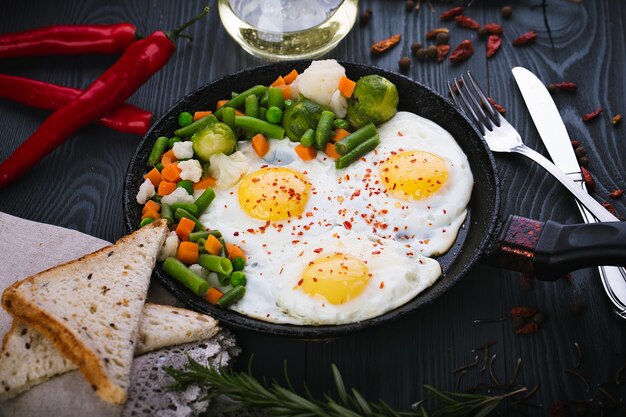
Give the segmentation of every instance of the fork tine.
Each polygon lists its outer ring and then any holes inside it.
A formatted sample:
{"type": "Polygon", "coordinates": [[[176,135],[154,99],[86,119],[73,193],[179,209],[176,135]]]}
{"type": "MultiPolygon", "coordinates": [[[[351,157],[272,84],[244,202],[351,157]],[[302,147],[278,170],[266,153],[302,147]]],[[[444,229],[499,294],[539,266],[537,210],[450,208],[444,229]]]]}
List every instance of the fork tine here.
{"type": "Polygon", "coordinates": [[[474,121],[481,131],[481,133],[486,134],[485,129],[491,130],[490,124],[486,124],[485,120],[489,123],[489,119],[481,119],[478,115],[474,110],[474,108],[479,108],[479,106],[475,106],[471,105],[468,98],[468,94],[465,90],[461,85],[457,79],[455,79],[454,82],[457,88],[458,94],[465,105],[466,111],[470,113],[474,121]]]}
{"type": "Polygon", "coordinates": [[[493,120],[485,112],[478,99],[477,101],[475,94],[471,90],[465,79],[461,75],[461,80],[466,87],[465,91],[474,105],[474,107],[482,118],[481,119],[488,130],[492,130],[494,126],[493,120]]]}
{"type": "Polygon", "coordinates": [[[475,90],[479,96],[484,106],[489,112],[494,123],[499,127],[501,123],[500,118],[501,118],[499,112],[497,112],[478,85],[473,76],[469,70],[467,73],[469,79],[475,90]]]}

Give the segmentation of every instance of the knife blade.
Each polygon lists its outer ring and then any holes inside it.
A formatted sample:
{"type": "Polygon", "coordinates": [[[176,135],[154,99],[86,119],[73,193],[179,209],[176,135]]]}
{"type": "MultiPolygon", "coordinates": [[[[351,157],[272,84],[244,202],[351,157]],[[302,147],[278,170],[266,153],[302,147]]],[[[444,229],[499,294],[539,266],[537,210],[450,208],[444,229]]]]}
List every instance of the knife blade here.
{"type": "MultiPolygon", "coordinates": [[[[514,67],[512,72],[532,119],[547,150],[555,165],[585,190],[580,167],[568,134],[557,107],[544,84],[530,71],[522,67],[514,67]]],[[[598,267],[603,286],[613,306],[613,311],[619,316],[626,319],[626,269],[618,267],[606,266],[598,267]]],[[[592,214],[576,201],[577,205],[585,223],[597,222],[592,214]]]]}

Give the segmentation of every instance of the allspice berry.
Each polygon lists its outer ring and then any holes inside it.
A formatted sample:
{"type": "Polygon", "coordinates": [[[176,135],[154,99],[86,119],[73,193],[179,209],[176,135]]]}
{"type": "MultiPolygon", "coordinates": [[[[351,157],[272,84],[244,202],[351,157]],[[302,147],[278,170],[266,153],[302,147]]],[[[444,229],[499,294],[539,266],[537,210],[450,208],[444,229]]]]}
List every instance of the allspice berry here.
{"type": "Polygon", "coordinates": [[[371,19],[372,15],[372,11],[371,9],[367,9],[360,15],[359,22],[361,26],[363,26],[367,25],[371,19]]]}
{"type": "Polygon", "coordinates": [[[504,6],[501,10],[502,17],[507,19],[511,17],[512,15],[513,10],[511,6],[504,6]]]}
{"type": "Polygon", "coordinates": [[[441,32],[443,33],[438,33],[436,36],[436,43],[439,45],[448,44],[449,42],[449,34],[447,33],[441,32]]]}
{"type": "Polygon", "coordinates": [[[426,58],[427,54],[427,50],[424,48],[419,48],[415,53],[416,58],[422,61],[424,61],[426,58]]]}
{"type": "Polygon", "coordinates": [[[407,0],[406,3],[406,10],[409,12],[413,10],[415,6],[415,2],[412,0],[407,0]]]}
{"type": "Polygon", "coordinates": [[[400,59],[398,63],[401,71],[404,72],[408,71],[411,65],[411,60],[409,57],[405,56],[400,59]]]}
{"type": "Polygon", "coordinates": [[[489,33],[488,29],[484,27],[480,27],[477,32],[478,38],[481,39],[486,39],[489,34],[489,33]]]}
{"type": "Polygon", "coordinates": [[[587,156],[583,156],[583,157],[578,158],[579,165],[583,166],[584,167],[588,167],[589,165],[590,160],[589,159],[587,156]]]}
{"type": "Polygon", "coordinates": [[[427,56],[432,59],[436,59],[438,55],[438,50],[436,45],[429,45],[427,49],[427,56]]]}
{"type": "Polygon", "coordinates": [[[421,43],[416,41],[411,46],[411,50],[413,54],[416,54],[417,50],[421,49],[422,47],[421,43]]]}

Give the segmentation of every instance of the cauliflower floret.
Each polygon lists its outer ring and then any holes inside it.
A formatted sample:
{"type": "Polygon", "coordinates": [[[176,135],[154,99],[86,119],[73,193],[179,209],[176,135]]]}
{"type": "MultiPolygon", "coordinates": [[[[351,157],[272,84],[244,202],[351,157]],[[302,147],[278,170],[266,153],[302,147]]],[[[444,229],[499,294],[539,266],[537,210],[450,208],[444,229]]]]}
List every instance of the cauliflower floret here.
{"type": "Polygon", "coordinates": [[[331,107],[338,118],[345,117],[345,111],[342,115],[336,111],[341,107],[334,108],[332,104],[333,96],[338,90],[339,81],[345,74],[345,68],[340,65],[336,60],[331,59],[325,60],[313,61],[307,69],[297,77],[291,85],[292,95],[296,98],[300,94],[321,105],[331,107]]]}
{"type": "Polygon", "coordinates": [[[237,183],[247,172],[249,168],[249,165],[245,156],[242,152],[238,151],[228,156],[224,154],[217,154],[210,157],[210,161],[209,174],[216,179],[216,187],[219,189],[228,189],[237,183]]]}
{"type": "Polygon", "coordinates": [[[202,278],[207,279],[209,275],[209,271],[202,267],[201,265],[197,264],[193,264],[189,266],[190,270],[202,278]]]}
{"type": "Polygon", "coordinates": [[[150,198],[156,194],[156,191],[154,186],[150,180],[146,179],[140,186],[139,190],[136,197],[136,201],[140,204],[145,204],[150,198]]]}
{"type": "Polygon", "coordinates": [[[184,188],[178,187],[171,193],[167,195],[162,197],[161,202],[165,204],[170,205],[177,202],[180,203],[187,203],[191,204],[195,202],[194,197],[187,192],[184,188]]]}
{"type": "Polygon", "coordinates": [[[168,257],[176,257],[177,249],[179,244],[179,240],[176,232],[171,232],[167,237],[164,242],[161,248],[157,257],[158,261],[162,262],[168,257]]]}
{"type": "Polygon", "coordinates": [[[328,106],[334,113],[337,118],[342,118],[346,117],[348,104],[346,98],[342,96],[339,90],[336,90],[333,94],[330,102],[328,106]]]}
{"type": "Polygon", "coordinates": [[[202,174],[202,167],[199,161],[194,159],[183,161],[179,161],[178,166],[181,170],[179,175],[182,180],[188,180],[194,182],[198,182],[202,174]]]}
{"type": "Polygon", "coordinates": [[[177,142],[173,144],[172,150],[176,158],[180,160],[193,158],[193,143],[190,141],[186,141],[184,142],[177,142]]]}

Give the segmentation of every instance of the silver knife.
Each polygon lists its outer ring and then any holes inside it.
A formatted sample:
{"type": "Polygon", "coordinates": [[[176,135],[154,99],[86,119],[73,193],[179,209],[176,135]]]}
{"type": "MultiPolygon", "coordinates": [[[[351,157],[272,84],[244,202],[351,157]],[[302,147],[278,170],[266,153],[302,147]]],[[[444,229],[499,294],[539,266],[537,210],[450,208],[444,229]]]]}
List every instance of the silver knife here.
{"type": "MultiPolygon", "coordinates": [[[[544,84],[530,71],[522,67],[514,67],[512,72],[531,116],[542,140],[555,165],[584,189],[586,188],[582,178],[581,170],[566,129],[559,112],[550,94],[544,84]]],[[[626,319],[626,269],[622,267],[600,266],[598,268],[602,283],[607,294],[613,305],[614,312],[622,318],[626,319]]],[[[580,212],[585,223],[597,222],[596,218],[589,212],[576,200],[580,212]]]]}

